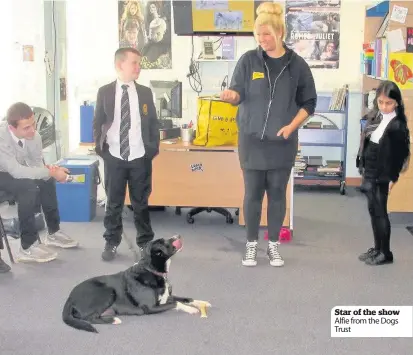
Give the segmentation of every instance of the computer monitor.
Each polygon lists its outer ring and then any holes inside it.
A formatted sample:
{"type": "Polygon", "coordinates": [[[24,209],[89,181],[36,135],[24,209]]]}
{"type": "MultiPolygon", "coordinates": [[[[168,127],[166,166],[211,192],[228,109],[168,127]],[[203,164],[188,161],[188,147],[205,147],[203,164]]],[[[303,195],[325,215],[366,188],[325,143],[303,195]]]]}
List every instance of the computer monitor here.
{"type": "Polygon", "coordinates": [[[182,118],[182,82],[176,81],[150,81],[150,86],[154,94],[155,98],[155,104],[157,111],[158,116],[160,119],[167,118],[182,118]]]}

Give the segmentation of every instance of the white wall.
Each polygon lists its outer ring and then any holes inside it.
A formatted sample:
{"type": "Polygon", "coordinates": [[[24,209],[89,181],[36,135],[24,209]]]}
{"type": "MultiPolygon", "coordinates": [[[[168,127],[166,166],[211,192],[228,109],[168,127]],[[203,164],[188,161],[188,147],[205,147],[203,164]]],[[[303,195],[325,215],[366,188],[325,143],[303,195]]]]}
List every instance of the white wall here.
{"type": "Polygon", "coordinates": [[[12,61],[11,55],[12,51],[12,35],[10,29],[12,26],[12,18],[10,15],[12,12],[12,1],[1,1],[0,4],[0,50],[2,54],[0,57],[0,76],[2,79],[2,87],[0,98],[0,119],[4,116],[8,106],[11,102],[12,93],[13,89],[11,87],[13,80],[10,70],[12,61]]]}
{"type": "Polygon", "coordinates": [[[43,0],[13,0],[13,1],[0,1],[0,48],[1,52],[0,61],[0,76],[2,80],[2,89],[0,97],[0,117],[4,117],[7,108],[13,103],[17,101],[23,101],[30,105],[45,107],[46,103],[45,68],[43,60],[44,58],[44,27],[43,0]],[[34,45],[34,62],[23,62],[22,57],[22,45],[34,45]]]}
{"type": "MultiPolygon", "coordinates": [[[[72,0],[67,3],[67,57],[69,117],[69,149],[75,149],[79,142],[79,105],[85,100],[95,100],[98,87],[111,81],[116,77],[113,67],[113,55],[118,46],[117,21],[117,1],[104,0],[105,6],[98,0],[72,0]]],[[[340,68],[336,70],[317,69],[313,71],[318,91],[330,91],[345,84],[349,84],[351,93],[350,105],[347,177],[359,176],[354,166],[354,158],[358,148],[359,125],[361,102],[360,94],[361,88],[360,61],[360,52],[363,40],[363,34],[365,7],[369,0],[342,0],[341,14],[340,55],[340,68]]],[[[139,82],[145,85],[149,85],[149,80],[181,80],[184,86],[183,120],[187,121],[196,119],[196,94],[191,90],[186,76],[190,62],[191,50],[191,38],[174,36],[172,44],[173,70],[147,70],[142,72],[139,82]]],[[[218,92],[217,84],[233,67],[235,63],[201,63],[202,83],[207,92],[218,92]]],[[[239,55],[247,49],[255,47],[254,39],[250,38],[237,39],[237,51],[239,55]]],[[[199,47],[199,39],[195,39],[197,49],[199,47]]]]}

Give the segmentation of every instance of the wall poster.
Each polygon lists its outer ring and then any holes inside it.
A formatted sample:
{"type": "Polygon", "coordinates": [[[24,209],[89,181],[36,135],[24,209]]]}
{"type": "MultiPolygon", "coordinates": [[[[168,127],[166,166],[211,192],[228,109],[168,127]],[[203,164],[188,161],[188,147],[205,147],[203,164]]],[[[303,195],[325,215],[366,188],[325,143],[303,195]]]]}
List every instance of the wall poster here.
{"type": "Polygon", "coordinates": [[[339,69],[340,39],[340,14],[341,0],[300,0],[286,0],[286,22],[287,32],[285,41],[287,46],[292,49],[299,55],[305,58],[311,68],[316,68],[339,69]]]}
{"type": "Polygon", "coordinates": [[[172,69],[171,30],[171,1],[153,0],[155,1],[141,0],[127,0],[118,2],[119,47],[133,47],[140,51],[142,55],[142,69],[172,69]]]}

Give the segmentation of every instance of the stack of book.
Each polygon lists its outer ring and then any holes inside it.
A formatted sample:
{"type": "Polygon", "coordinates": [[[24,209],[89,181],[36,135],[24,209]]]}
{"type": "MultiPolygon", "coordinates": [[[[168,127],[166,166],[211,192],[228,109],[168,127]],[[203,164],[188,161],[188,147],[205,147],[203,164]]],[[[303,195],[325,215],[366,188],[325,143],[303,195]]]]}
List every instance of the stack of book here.
{"type": "Polygon", "coordinates": [[[307,129],[321,129],[323,127],[322,122],[314,121],[310,121],[305,124],[304,124],[302,128],[307,129]]]}
{"type": "Polygon", "coordinates": [[[304,177],[304,174],[307,167],[307,164],[301,152],[301,147],[299,144],[295,161],[294,170],[294,177],[304,177]]]}
{"type": "Polygon", "coordinates": [[[327,160],[325,166],[322,166],[318,167],[317,172],[319,176],[330,177],[340,177],[342,174],[342,166],[341,161],[331,160],[327,160]]]}
{"type": "Polygon", "coordinates": [[[346,95],[348,90],[348,85],[344,85],[342,88],[334,89],[333,92],[332,96],[330,101],[329,110],[336,111],[340,111],[344,110],[345,104],[346,95]]]}
{"type": "Polygon", "coordinates": [[[304,176],[311,177],[340,177],[342,174],[342,165],[341,161],[337,160],[327,160],[325,166],[320,159],[322,157],[310,156],[304,158],[307,162],[306,172],[304,172],[304,176]]]}

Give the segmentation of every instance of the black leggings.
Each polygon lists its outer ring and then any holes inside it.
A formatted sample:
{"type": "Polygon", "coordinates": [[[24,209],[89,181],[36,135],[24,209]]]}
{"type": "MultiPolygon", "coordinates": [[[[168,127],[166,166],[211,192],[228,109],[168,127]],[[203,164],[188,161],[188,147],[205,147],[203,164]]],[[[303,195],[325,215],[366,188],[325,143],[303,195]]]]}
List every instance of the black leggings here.
{"type": "Polygon", "coordinates": [[[387,210],[387,205],[389,189],[389,182],[377,182],[373,180],[368,180],[364,182],[365,188],[365,192],[368,202],[368,206],[374,237],[374,248],[380,251],[386,255],[390,254],[390,240],[391,228],[387,210]]]}
{"type": "Polygon", "coordinates": [[[268,200],[267,214],[268,232],[270,241],[278,241],[280,232],[286,213],[286,190],[288,183],[291,169],[261,170],[251,170],[245,169],[243,171],[245,191],[244,200],[244,214],[248,241],[257,241],[261,216],[263,198],[266,191],[268,200]]]}

